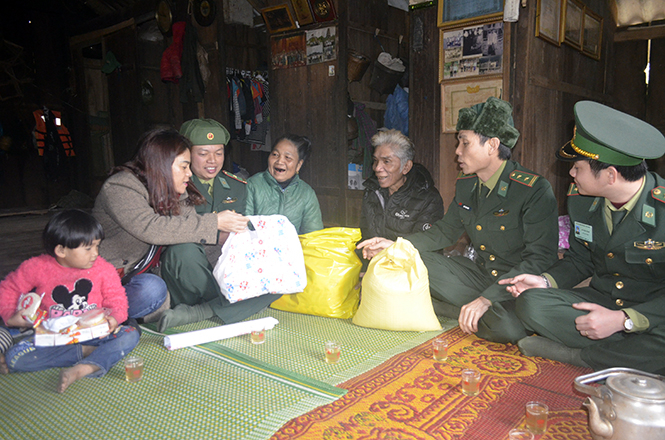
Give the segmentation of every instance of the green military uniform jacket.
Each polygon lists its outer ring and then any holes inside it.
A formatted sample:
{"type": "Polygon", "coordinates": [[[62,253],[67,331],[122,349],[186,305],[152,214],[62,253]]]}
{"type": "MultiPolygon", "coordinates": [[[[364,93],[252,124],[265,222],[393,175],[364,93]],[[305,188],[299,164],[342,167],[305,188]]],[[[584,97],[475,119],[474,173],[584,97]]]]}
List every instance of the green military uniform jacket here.
{"type": "Polygon", "coordinates": [[[626,216],[610,237],[605,219],[603,198],[578,195],[574,183],[569,192],[568,209],[571,220],[570,249],[560,261],[547,271],[562,289],[569,289],[591,276],[590,287],[606,296],[616,309],[632,309],[647,317],[650,326],[665,325],[665,180],[654,173],[648,173],[643,191],[635,206],[626,216]]]}
{"type": "Polygon", "coordinates": [[[244,214],[246,202],[246,181],[226,171],[222,170],[214,179],[213,190],[213,196],[210,196],[208,190],[209,186],[201,182],[199,178],[194,174],[190,180],[205,198],[206,204],[196,206],[197,213],[201,214],[215,212],[220,212],[226,210],[233,210],[238,213],[244,214]]]}
{"type": "MultiPolygon", "coordinates": [[[[443,218],[435,223],[429,230],[405,237],[421,252],[437,251],[455,244],[464,231],[468,234],[477,253],[476,264],[486,270],[496,281],[523,273],[541,273],[556,261],[558,246],[558,216],[556,199],[548,181],[513,161],[508,160],[496,186],[485,200],[479,201],[478,192],[479,178],[474,174],[457,176],[455,197],[443,218]]],[[[495,283],[480,294],[491,301],[501,301],[513,298],[504,287],[495,283]]]]}
{"type": "Polygon", "coordinates": [[[595,369],[615,367],[628,367],[661,374],[665,373],[663,361],[665,354],[665,180],[654,173],[647,173],[643,191],[634,207],[610,235],[605,218],[603,198],[578,195],[574,184],[569,191],[568,210],[571,219],[570,248],[563,258],[546,271],[557,284],[557,288],[526,290],[517,300],[517,311],[525,326],[548,338],[573,348],[581,348],[581,359],[595,369]],[[632,332],[617,332],[604,339],[594,340],[582,336],[575,326],[575,319],[589,312],[572,308],[571,303],[593,302],[608,309],[626,311],[641,330],[632,332]],[[592,277],[589,286],[572,288],[588,277],[592,277]]]}

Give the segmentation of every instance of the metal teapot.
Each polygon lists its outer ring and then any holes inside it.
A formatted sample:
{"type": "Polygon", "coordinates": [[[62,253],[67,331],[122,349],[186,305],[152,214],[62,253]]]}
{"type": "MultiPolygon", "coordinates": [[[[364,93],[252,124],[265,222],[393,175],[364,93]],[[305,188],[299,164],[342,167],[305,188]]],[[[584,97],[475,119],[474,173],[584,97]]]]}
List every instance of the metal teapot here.
{"type": "Polygon", "coordinates": [[[577,377],[574,383],[575,388],[581,392],[589,395],[582,404],[589,410],[589,425],[593,440],[650,440],[665,439],[665,377],[628,368],[612,368],[577,377]],[[599,381],[605,379],[605,384],[600,386],[591,386],[587,384],[599,381]]]}

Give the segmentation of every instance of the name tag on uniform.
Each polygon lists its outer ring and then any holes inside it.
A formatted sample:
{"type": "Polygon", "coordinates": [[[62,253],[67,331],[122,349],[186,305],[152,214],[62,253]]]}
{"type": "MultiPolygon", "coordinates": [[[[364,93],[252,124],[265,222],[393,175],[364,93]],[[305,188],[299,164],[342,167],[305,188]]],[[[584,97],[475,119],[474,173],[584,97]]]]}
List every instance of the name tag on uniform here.
{"type": "Polygon", "coordinates": [[[574,227],[575,237],[584,241],[591,242],[593,241],[593,227],[590,225],[578,222],[574,222],[574,227]]]}

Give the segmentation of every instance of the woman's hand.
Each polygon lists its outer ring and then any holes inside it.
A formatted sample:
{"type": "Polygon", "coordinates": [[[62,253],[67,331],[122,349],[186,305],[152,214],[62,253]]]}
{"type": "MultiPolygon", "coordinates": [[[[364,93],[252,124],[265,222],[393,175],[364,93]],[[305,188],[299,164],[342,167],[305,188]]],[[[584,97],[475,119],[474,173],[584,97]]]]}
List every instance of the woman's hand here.
{"type": "Polygon", "coordinates": [[[242,232],[247,229],[247,224],[250,219],[246,217],[233,211],[226,210],[221,212],[217,213],[217,229],[224,232],[242,232]]]}
{"type": "Polygon", "coordinates": [[[392,245],[395,242],[381,237],[375,237],[370,239],[365,240],[357,245],[357,249],[362,249],[363,258],[370,260],[376,255],[386,248],[392,245]]]}

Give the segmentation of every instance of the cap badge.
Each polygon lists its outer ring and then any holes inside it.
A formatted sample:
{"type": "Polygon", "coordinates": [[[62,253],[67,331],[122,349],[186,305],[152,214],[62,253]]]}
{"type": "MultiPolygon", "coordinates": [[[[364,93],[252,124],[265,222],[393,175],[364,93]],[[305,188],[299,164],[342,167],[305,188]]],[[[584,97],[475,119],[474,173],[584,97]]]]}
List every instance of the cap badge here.
{"type": "Polygon", "coordinates": [[[213,140],[214,138],[214,134],[211,132],[210,131],[207,135],[207,139],[209,140],[213,140]]]}

